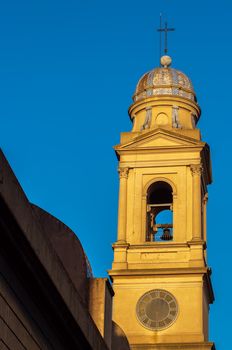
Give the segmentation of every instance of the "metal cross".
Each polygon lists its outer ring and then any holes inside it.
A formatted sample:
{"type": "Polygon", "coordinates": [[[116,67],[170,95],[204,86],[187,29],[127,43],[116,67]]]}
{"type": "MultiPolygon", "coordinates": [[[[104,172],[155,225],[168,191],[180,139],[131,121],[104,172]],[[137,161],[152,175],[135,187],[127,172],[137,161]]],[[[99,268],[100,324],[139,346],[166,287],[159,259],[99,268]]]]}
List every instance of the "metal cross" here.
{"type": "Polygon", "coordinates": [[[165,37],[164,46],[164,53],[167,54],[168,50],[168,49],[167,45],[168,47],[167,35],[169,31],[173,31],[176,29],[172,28],[168,28],[167,22],[165,22],[165,26],[166,27],[162,28],[161,15],[160,18],[160,28],[156,30],[159,32],[160,32],[160,52],[161,50],[161,45],[162,41],[161,36],[162,36],[162,32],[164,32],[165,37]]]}

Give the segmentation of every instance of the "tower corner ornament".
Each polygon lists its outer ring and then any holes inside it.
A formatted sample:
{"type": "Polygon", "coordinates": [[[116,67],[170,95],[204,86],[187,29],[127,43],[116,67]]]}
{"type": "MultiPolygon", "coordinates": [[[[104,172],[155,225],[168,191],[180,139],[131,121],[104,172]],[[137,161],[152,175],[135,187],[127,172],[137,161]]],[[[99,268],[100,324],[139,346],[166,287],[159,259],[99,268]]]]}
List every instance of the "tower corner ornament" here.
{"type": "Polygon", "coordinates": [[[191,172],[193,176],[196,175],[200,176],[201,174],[202,176],[203,170],[203,166],[200,164],[193,164],[191,165],[190,166],[191,172]]]}
{"type": "Polygon", "coordinates": [[[126,178],[127,180],[129,172],[129,168],[127,168],[119,167],[118,169],[119,177],[122,178],[126,178]]]}

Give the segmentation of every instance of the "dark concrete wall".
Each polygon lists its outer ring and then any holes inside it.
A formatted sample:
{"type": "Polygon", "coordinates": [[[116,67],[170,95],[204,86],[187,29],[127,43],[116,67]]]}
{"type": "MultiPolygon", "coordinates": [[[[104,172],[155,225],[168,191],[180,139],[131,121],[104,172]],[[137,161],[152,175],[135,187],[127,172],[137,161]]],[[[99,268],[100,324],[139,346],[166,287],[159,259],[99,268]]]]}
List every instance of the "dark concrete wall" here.
{"type": "Polygon", "coordinates": [[[40,223],[40,219],[33,209],[5,158],[0,150],[0,323],[0,349],[18,350],[25,349],[32,350],[36,349],[75,350],[81,349],[108,350],[105,342],[88,312],[85,302],[85,297],[81,298],[81,289],[78,280],[71,280],[78,269],[71,271],[68,260],[66,267],[62,260],[62,256],[59,256],[45,232],[44,223],[40,223]]]}
{"type": "Polygon", "coordinates": [[[57,255],[60,259],[67,273],[70,277],[82,301],[87,307],[88,301],[88,280],[87,263],[85,253],[81,244],[78,238],[71,229],[59,220],[47,212],[37,206],[32,205],[33,210],[37,216],[39,221],[42,225],[43,231],[46,236],[51,243],[57,255]]]}
{"type": "MultiPolygon", "coordinates": [[[[29,243],[24,236],[8,209],[0,197],[0,230],[1,234],[0,255],[0,317],[2,321],[2,327],[0,330],[0,338],[9,349],[71,349],[94,349],[98,349],[98,343],[102,345],[102,349],[104,349],[104,343],[100,336],[97,343],[92,343],[92,339],[87,339],[80,326],[80,324],[75,321],[71,311],[64,302],[59,292],[54,285],[50,277],[44,267],[37,258],[29,243]]],[[[91,323],[91,319],[89,316],[89,326],[95,329],[95,325],[91,323]]],[[[60,281],[62,284],[62,275],[59,275],[60,281]]],[[[78,313],[83,310],[71,310],[78,313]]],[[[87,309],[85,314],[88,316],[87,309]]]]}
{"type": "Polygon", "coordinates": [[[112,345],[111,350],[130,350],[130,346],[126,336],[123,330],[113,321],[112,324],[112,345]]]}
{"type": "Polygon", "coordinates": [[[55,341],[56,337],[49,330],[49,326],[44,330],[46,324],[46,320],[40,313],[39,308],[34,305],[25,291],[23,287],[19,282],[13,272],[7,266],[1,258],[0,262],[1,266],[0,287],[0,314],[2,318],[2,324],[0,328],[0,334],[5,348],[15,350],[20,349],[28,349],[32,350],[43,349],[54,349],[54,345],[57,349],[61,349],[59,343],[55,341]]]}

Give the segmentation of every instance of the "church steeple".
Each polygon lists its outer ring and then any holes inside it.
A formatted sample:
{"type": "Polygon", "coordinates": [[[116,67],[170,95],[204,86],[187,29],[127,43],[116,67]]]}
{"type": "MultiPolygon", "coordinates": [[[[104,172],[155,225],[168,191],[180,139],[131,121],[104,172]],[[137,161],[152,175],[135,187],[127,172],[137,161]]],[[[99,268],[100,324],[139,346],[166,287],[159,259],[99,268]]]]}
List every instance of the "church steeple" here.
{"type": "Polygon", "coordinates": [[[184,73],[170,67],[171,61],[170,56],[162,56],[161,61],[162,67],[155,68],[143,75],[137,84],[129,114],[133,124],[132,131],[122,133],[120,143],[115,148],[119,161],[120,188],[119,193],[118,228],[118,238],[114,245],[114,260],[110,275],[113,281],[115,292],[113,318],[125,332],[133,350],[153,349],[161,349],[165,343],[172,350],[183,349],[213,349],[213,343],[208,342],[208,307],[214,298],[210,278],[210,270],[207,265],[206,256],[206,219],[207,187],[211,182],[211,170],[209,146],[201,140],[200,130],[196,127],[201,113],[191,81],[184,73]]]}

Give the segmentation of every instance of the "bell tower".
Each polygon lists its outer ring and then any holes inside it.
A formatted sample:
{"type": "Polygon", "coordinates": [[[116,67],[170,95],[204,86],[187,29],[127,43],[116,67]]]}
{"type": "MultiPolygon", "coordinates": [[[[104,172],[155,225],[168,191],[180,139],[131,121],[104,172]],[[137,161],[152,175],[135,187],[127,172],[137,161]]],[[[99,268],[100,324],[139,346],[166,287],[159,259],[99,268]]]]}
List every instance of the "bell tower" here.
{"type": "Polygon", "coordinates": [[[161,67],[153,69],[142,76],[136,87],[132,104],[129,109],[129,115],[133,124],[131,132],[122,132],[119,146],[114,146],[119,162],[118,168],[120,181],[119,191],[118,230],[117,241],[113,244],[114,260],[109,273],[113,283],[115,293],[113,309],[113,319],[125,332],[132,350],[181,350],[207,350],[214,349],[214,344],[208,341],[208,318],[209,306],[214,299],[206,253],[206,223],[207,187],[212,180],[209,145],[201,140],[200,130],[196,127],[201,113],[191,81],[185,74],[171,67],[171,58],[164,55],[161,59],[161,67]]]}

